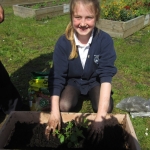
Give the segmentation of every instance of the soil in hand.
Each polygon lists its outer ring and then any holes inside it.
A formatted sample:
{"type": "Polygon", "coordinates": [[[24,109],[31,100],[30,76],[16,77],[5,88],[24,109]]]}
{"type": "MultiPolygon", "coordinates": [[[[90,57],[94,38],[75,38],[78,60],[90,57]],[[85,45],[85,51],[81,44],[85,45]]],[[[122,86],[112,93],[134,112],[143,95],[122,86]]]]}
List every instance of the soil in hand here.
{"type": "MultiPolygon", "coordinates": [[[[33,148],[42,148],[46,147],[51,148],[63,148],[67,149],[68,147],[68,141],[63,143],[64,144],[60,143],[60,138],[58,138],[58,135],[54,137],[55,136],[50,135],[50,140],[47,140],[45,133],[46,124],[32,123],[22,123],[18,122],[15,124],[15,128],[12,132],[12,135],[8,141],[8,142],[4,148],[9,149],[14,149],[33,148]]],[[[94,149],[92,148],[97,148],[105,150],[111,149],[112,150],[130,150],[130,147],[127,141],[129,136],[127,132],[123,129],[122,125],[118,124],[116,125],[110,126],[106,126],[104,129],[103,137],[100,141],[99,143],[93,143],[89,140],[87,139],[88,135],[88,129],[84,127],[80,127],[80,132],[82,129],[82,135],[86,138],[82,138],[80,135],[78,138],[78,143],[70,145],[69,147],[74,148],[88,148],[94,149]]],[[[63,123],[61,128],[65,128],[67,125],[67,123],[63,123]]],[[[72,131],[76,127],[75,124],[72,127],[72,131]]],[[[61,129],[60,132],[61,133],[65,132],[61,129]]],[[[69,139],[71,139],[70,136],[69,139]]]]}

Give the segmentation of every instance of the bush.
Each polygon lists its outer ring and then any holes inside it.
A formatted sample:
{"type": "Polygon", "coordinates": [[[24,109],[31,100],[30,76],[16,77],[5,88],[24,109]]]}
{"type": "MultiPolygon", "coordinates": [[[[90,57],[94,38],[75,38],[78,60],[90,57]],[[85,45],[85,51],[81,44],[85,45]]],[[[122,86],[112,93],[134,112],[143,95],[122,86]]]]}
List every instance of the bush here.
{"type": "Polygon", "coordinates": [[[136,0],[132,1],[126,0],[118,0],[111,1],[107,0],[103,0],[101,3],[101,7],[102,11],[101,18],[103,19],[107,19],[117,21],[127,21],[136,17],[150,13],[150,2],[147,1],[149,0],[142,0],[138,1],[136,0]]]}

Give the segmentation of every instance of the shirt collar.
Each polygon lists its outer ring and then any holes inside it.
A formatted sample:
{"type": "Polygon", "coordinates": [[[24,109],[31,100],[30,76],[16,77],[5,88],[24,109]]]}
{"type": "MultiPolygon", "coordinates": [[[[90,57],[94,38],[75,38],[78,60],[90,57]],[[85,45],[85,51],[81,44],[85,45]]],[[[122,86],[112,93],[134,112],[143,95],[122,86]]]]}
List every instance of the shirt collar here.
{"type": "Polygon", "coordinates": [[[77,37],[75,33],[74,34],[74,38],[76,46],[78,46],[85,47],[90,45],[92,41],[93,37],[93,31],[95,30],[92,30],[92,32],[88,41],[86,45],[84,45],[81,43],[80,42],[77,37]]]}

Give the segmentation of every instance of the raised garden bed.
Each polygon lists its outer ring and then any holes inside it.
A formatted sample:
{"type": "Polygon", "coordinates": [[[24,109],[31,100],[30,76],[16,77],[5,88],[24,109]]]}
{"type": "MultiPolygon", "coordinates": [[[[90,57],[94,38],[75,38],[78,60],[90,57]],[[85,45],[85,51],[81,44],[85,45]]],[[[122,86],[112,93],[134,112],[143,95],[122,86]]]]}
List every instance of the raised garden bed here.
{"type": "Polygon", "coordinates": [[[101,29],[109,34],[111,35],[109,36],[120,38],[125,38],[131,35],[137,31],[138,31],[146,26],[150,24],[150,14],[146,14],[148,15],[143,15],[138,17],[125,22],[121,21],[115,21],[104,19],[100,19],[100,23],[97,26],[101,29]]]}
{"type": "MultiPolygon", "coordinates": [[[[19,139],[25,139],[22,141],[30,141],[30,146],[33,145],[33,147],[52,147],[48,144],[52,143],[57,147],[59,145],[59,141],[57,138],[55,142],[54,143],[54,139],[50,138],[50,141],[48,142],[40,141],[40,139],[46,141],[45,136],[44,138],[44,133],[47,121],[48,121],[49,114],[38,112],[34,112],[28,111],[30,112],[25,111],[27,112],[13,112],[11,113],[2,127],[0,131],[0,148],[5,148],[6,144],[8,146],[8,142],[9,144],[11,140],[11,135],[14,135],[16,130],[18,129],[22,129],[18,132],[17,133],[17,137],[20,136],[19,139]],[[14,129],[18,121],[20,127],[14,129]],[[45,145],[39,146],[39,145],[41,143],[45,145]],[[25,132],[21,133],[23,131],[22,128],[23,128],[25,132]],[[33,130],[28,131],[29,128],[33,130]],[[28,138],[27,133],[29,133],[29,137],[28,138]],[[21,127],[22,124],[25,127],[21,127]],[[36,142],[37,146],[34,145],[36,142]],[[33,143],[33,139],[35,139],[34,141],[33,143]],[[29,126],[30,124],[31,128],[29,126]]],[[[136,135],[128,114],[117,114],[115,115],[108,115],[107,118],[107,122],[109,126],[104,130],[104,137],[112,137],[108,140],[112,140],[120,145],[120,138],[117,141],[117,135],[121,135],[120,136],[124,135],[124,139],[125,139],[127,143],[126,145],[128,145],[126,150],[140,150],[140,149],[136,135]]],[[[77,124],[81,124],[85,117],[88,121],[92,121],[95,117],[95,113],[90,114],[76,113],[62,113],[62,121],[65,123],[72,120],[73,118],[77,124]]],[[[18,144],[21,142],[17,143],[15,148],[23,148],[18,144]]],[[[112,142],[105,139],[105,145],[107,145],[107,141],[109,144],[112,142]]],[[[85,132],[84,136],[87,137],[86,132],[85,132]]],[[[87,142],[85,137],[85,141],[82,143],[87,142]]],[[[91,146],[92,145],[88,145],[88,147],[91,146]]],[[[7,148],[11,148],[11,147],[7,147],[7,148]]],[[[87,143],[90,144],[90,142],[87,143]]],[[[100,144],[99,147],[100,149],[100,144]]]]}
{"type": "Polygon", "coordinates": [[[16,4],[20,4],[31,3],[39,2],[43,2],[43,0],[0,0],[0,4],[5,7],[6,6],[11,6],[16,4]]]}
{"type": "Polygon", "coordinates": [[[89,148],[93,149],[97,148],[105,150],[109,149],[130,150],[130,147],[127,141],[128,136],[127,132],[124,132],[121,125],[107,126],[104,131],[103,139],[97,144],[96,142],[97,138],[93,144],[91,141],[91,139],[87,139],[88,135],[88,129],[85,127],[80,126],[75,124],[73,120],[70,122],[64,123],[62,128],[55,137],[51,135],[50,136],[50,140],[47,139],[45,135],[44,131],[46,127],[46,124],[30,123],[31,124],[17,122],[15,126],[15,129],[10,141],[6,144],[5,148],[9,149],[10,148],[16,149],[41,147],[58,148],[89,148]],[[109,145],[106,143],[109,142],[109,145]],[[67,128],[67,133],[66,131],[67,128]],[[59,138],[57,137],[60,136],[59,138]]]}
{"type": "Polygon", "coordinates": [[[69,0],[64,0],[66,1],[56,2],[52,1],[48,2],[36,3],[28,3],[21,5],[19,4],[13,5],[13,10],[15,15],[18,16],[23,17],[21,18],[26,18],[28,17],[33,18],[33,17],[37,20],[45,19],[46,18],[51,18],[55,16],[64,15],[68,13],[69,11],[69,3],[68,5],[69,0]]]}

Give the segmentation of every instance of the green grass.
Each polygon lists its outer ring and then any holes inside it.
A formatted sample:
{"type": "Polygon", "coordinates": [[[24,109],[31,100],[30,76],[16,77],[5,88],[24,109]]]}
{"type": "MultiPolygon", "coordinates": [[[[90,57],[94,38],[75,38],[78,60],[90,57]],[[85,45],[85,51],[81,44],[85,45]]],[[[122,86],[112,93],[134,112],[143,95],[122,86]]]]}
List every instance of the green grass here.
{"type": "MultiPolygon", "coordinates": [[[[24,19],[16,16],[14,16],[12,8],[5,8],[5,20],[0,26],[0,59],[5,66],[14,84],[17,88],[23,98],[24,102],[28,102],[28,83],[31,77],[31,71],[41,71],[49,69],[52,62],[52,56],[55,44],[59,36],[63,34],[67,25],[69,21],[69,17],[68,15],[57,17],[48,20],[38,21],[34,20],[36,19],[28,18],[24,19]]],[[[113,38],[115,47],[117,54],[116,66],[118,70],[117,74],[114,77],[112,83],[112,88],[114,92],[113,99],[114,97],[114,105],[115,105],[125,98],[134,96],[138,95],[146,99],[150,98],[150,45],[150,25],[125,39],[113,38]]],[[[139,117],[133,119],[131,118],[136,134],[141,146],[142,150],[146,150],[150,149],[150,118],[137,118],[139,117]],[[148,136],[145,135],[146,128],[148,128],[148,136]]],[[[91,105],[89,101],[84,101],[83,106],[81,112],[92,112],[91,105]]],[[[127,113],[123,111],[114,107],[113,113],[127,113]]]]}

